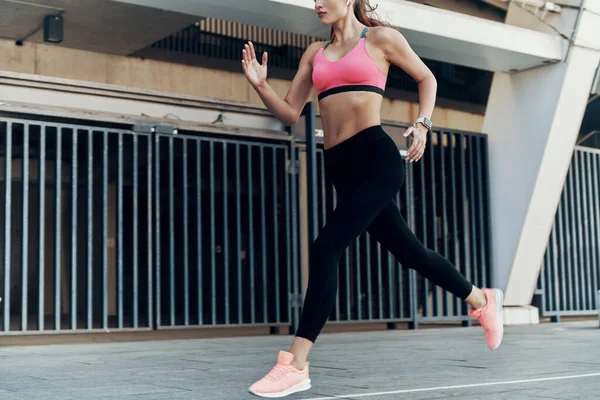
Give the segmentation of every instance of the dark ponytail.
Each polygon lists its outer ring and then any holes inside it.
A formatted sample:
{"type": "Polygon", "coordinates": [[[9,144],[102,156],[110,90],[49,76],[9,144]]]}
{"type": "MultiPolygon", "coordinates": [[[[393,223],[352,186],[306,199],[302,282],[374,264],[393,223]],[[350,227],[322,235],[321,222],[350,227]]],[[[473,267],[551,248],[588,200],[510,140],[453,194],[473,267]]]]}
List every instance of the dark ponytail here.
{"type": "MultiPolygon", "coordinates": [[[[375,12],[377,6],[374,7],[370,5],[370,0],[355,0],[354,5],[354,13],[359,22],[368,27],[380,26],[384,26],[391,27],[392,25],[386,22],[382,21],[379,17],[375,12]]],[[[331,30],[330,38],[333,39],[334,35],[333,27],[331,30]]]]}

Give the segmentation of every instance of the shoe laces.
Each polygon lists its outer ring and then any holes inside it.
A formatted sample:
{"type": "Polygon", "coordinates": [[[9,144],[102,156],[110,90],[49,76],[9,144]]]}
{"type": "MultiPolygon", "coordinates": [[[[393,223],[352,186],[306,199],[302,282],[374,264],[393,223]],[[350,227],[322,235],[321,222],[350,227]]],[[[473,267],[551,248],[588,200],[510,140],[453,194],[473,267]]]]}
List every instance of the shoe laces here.
{"type": "Polygon", "coordinates": [[[481,317],[483,317],[483,309],[477,309],[472,311],[472,316],[477,318],[479,321],[481,326],[485,329],[489,328],[488,327],[488,324],[486,319],[481,317]]]}
{"type": "Polygon", "coordinates": [[[271,370],[267,375],[267,379],[268,378],[272,380],[278,380],[282,378],[287,372],[287,368],[284,364],[277,363],[271,370]]]}

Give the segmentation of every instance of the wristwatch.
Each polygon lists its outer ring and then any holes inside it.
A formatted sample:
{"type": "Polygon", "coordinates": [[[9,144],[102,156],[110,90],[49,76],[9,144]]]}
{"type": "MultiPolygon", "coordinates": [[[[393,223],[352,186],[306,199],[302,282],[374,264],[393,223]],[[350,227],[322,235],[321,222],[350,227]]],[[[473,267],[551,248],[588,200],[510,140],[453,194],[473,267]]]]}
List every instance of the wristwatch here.
{"type": "Polygon", "coordinates": [[[418,123],[420,123],[425,126],[428,130],[429,131],[431,131],[432,127],[432,121],[425,117],[419,117],[414,124],[415,127],[418,123]]]}

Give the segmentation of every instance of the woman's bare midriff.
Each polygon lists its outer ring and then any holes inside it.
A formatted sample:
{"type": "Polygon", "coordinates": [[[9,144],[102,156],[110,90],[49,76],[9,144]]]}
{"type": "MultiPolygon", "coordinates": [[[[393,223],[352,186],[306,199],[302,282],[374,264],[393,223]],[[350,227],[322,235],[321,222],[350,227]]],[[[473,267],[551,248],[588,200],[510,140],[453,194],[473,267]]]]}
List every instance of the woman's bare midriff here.
{"type": "Polygon", "coordinates": [[[328,96],[319,103],[319,106],[324,134],[324,148],[329,149],[346,140],[361,131],[369,127],[381,124],[380,113],[382,101],[382,97],[380,94],[367,92],[345,92],[328,96]]]}

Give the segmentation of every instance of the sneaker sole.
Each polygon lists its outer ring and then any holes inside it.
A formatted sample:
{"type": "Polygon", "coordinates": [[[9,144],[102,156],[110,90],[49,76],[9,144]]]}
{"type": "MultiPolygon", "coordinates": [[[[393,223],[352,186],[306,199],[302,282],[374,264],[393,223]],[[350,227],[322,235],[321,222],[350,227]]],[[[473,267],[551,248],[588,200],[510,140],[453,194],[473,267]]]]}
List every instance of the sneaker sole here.
{"type": "Polygon", "coordinates": [[[285,397],[292,394],[303,391],[309,390],[311,387],[311,379],[306,379],[282,392],[270,393],[260,393],[253,390],[249,388],[249,392],[257,396],[267,398],[278,398],[285,397]]]}
{"type": "Polygon", "coordinates": [[[499,333],[499,337],[498,341],[496,345],[493,349],[497,349],[500,345],[502,343],[503,337],[503,293],[501,290],[497,289],[495,291],[496,303],[498,319],[499,333]]]}

